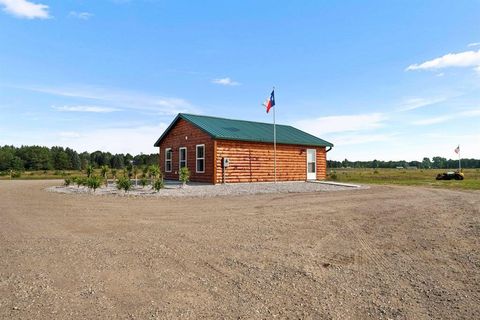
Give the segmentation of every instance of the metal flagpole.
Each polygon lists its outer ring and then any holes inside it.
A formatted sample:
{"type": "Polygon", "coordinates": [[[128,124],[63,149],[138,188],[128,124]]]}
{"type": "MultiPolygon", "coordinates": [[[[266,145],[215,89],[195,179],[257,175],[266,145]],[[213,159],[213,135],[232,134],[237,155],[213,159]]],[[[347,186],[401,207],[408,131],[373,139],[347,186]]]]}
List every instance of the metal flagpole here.
{"type": "MultiPolygon", "coordinates": [[[[276,106],[274,106],[273,109],[273,122],[274,140],[274,183],[278,182],[277,181],[276,164],[276,119],[275,121],[276,106]]],[[[275,89],[275,87],[274,86],[273,89],[273,93],[275,89]]]]}

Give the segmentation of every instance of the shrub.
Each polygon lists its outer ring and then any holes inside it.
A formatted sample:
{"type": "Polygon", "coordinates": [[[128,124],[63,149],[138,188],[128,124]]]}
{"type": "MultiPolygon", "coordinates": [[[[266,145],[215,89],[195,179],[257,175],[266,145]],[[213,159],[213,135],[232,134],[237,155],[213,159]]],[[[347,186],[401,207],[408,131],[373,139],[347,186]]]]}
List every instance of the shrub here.
{"type": "Polygon", "coordinates": [[[143,176],[140,180],[140,183],[143,188],[146,188],[144,187],[148,184],[148,180],[144,177],[143,176]]]}
{"type": "Polygon", "coordinates": [[[374,170],[373,174],[379,174],[379,171],[378,170],[374,170]]]}
{"type": "Polygon", "coordinates": [[[134,178],[135,176],[135,181],[137,184],[137,179],[139,171],[138,167],[134,167],[132,171],[133,173],[134,178]]]}
{"type": "Polygon", "coordinates": [[[190,176],[190,172],[188,168],[186,167],[182,167],[180,170],[179,175],[179,179],[183,184],[184,186],[189,180],[190,176]]]}
{"type": "Polygon", "coordinates": [[[92,176],[88,178],[86,182],[87,186],[95,192],[97,188],[99,188],[101,184],[101,178],[97,176],[92,176]]]}
{"type": "Polygon", "coordinates": [[[70,178],[65,178],[64,181],[64,185],[68,187],[72,183],[72,179],[70,178]]]}
{"type": "Polygon", "coordinates": [[[117,181],[117,189],[122,190],[122,188],[125,192],[125,193],[129,191],[130,190],[132,186],[132,182],[128,178],[124,177],[120,177],[117,181]]]}
{"type": "Polygon", "coordinates": [[[147,177],[149,169],[150,168],[146,165],[142,167],[142,171],[143,177],[147,177]]]}
{"type": "Polygon", "coordinates": [[[330,174],[330,178],[333,180],[336,180],[338,177],[336,171],[334,171],[330,174]]]}
{"type": "Polygon", "coordinates": [[[77,185],[77,187],[84,186],[87,184],[87,178],[85,177],[76,177],[75,181],[77,185]]]}
{"type": "Polygon", "coordinates": [[[158,165],[152,165],[148,167],[149,176],[152,178],[157,179],[161,178],[160,177],[160,169],[158,165]]]}
{"type": "Polygon", "coordinates": [[[156,179],[153,184],[152,186],[155,191],[157,192],[161,189],[164,188],[164,183],[163,179],[156,179]]]}
{"type": "Polygon", "coordinates": [[[92,165],[88,165],[86,169],[86,173],[88,178],[90,178],[94,171],[94,169],[92,165]]]}
{"type": "Polygon", "coordinates": [[[127,174],[129,178],[132,178],[133,174],[133,166],[134,165],[130,164],[126,167],[127,174]]]}
{"type": "Polygon", "coordinates": [[[111,170],[111,174],[115,182],[117,175],[117,170],[112,168],[111,170]]]}
{"type": "Polygon", "coordinates": [[[109,169],[108,165],[105,165],[101,166],[101,174],[104,180],[105,184],[105,186],[108,186],[108,173],[109,169]]]}
{"type": "Polygon", "coordinates": [[[21,172],[19,171],[12,171],[11,174],[11,178],[20,178],[21,176],[21,172]]]}

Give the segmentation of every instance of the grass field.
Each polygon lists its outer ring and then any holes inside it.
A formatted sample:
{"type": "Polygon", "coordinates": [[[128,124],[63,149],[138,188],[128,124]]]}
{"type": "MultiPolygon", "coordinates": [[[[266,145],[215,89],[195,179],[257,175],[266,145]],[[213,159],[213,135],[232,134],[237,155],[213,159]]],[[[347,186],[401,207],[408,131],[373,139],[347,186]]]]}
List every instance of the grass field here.
{"type": "Polygon", "coordinates": [[[420,169],[416,170],[398,169],[354,169],[348,168],[346,169],[330,169],[328,172],[328,180],[332,181],[374,184],[414,185],[458,189],[467,189],[480,190],[480,169],[467,169],[463,170],[466,178],[462,181],[451,180],[447,181],[441,180],[439,181],[435,180],[436,174],[454,170],[430,169],[420,169]]]}
{"type": "MultiPolygon", "coordinates": [[[[370,168],[362,169],[355,169],[349,168],[345,169],[328,169],[328,180],[332,181],[372,184],[414,185],[458,189],[465,189],[480,190],[480,169],[464,169],[465,178],[462,182],[453,180],[447,181],[439,181],[435,180],[436,174],[448,171],[452,171],[452,169],[445,170],[439,169],[420,169],[416,170],[398,169],[374,169],[370,168]]],[[[58,171],[50,170],[48,171],[31,171],[23,172],[20,177],[13,178],[17,180],[34,180],[63,179],[67,177],[82,176],[86,175],[84,171],[58,171]]],[[[0,177],[0,180],[9,180],[10,176],[6,173],[0,177]]],[[[123,170],[117,170],[117,178],[123,176],[123,170]]],[[[95,174],[100,176],[100,170],[96,169],[95,174]]],[[[140,172],[138,178],[142,177],[140,172]]],[[[111,179],[111,172],[109,176],[111,179]]]]}
{"type": "MultiPolygon", "coordinates": [[[[86,172],[78,170],[66,170],[62,171],[58,170],[42,170],[38,171],[29,171],[21,172],[20,177],[15,177],[12,179],[19,180],[46,180],[63,179],[69,177],[86,176],[86,172]]],[[[10,176],[8,172],[3,172],[0,176],[0,180],[10,180],[10,176]]],[[[117,169],[116,177],[118,178],[124,175],[122,169],[117,169]]],[[[100,177],[101,173],[100,169],[94,169],[94,175],[99,175],[100,177]]],[[[109,178],[113,177],[112,176],[110,170],[108,174],[109,178]]],[[[142,174],[140,171],[137,178],[140,178],[142,174]]]]}

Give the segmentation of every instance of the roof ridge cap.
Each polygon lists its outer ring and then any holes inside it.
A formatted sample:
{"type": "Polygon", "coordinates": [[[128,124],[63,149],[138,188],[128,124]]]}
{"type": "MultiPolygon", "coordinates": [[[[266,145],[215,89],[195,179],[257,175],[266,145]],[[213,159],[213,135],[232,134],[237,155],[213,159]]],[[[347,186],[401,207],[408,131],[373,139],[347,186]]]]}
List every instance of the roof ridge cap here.
{"type": "MultiPolygon", "coordinates": [[[[179,113],[180,116],[184,116],[182,115],[188,116],[192,116],[206,118],[210,118],[224,120],[236,121],[253,123],[260,124],[273,125],[273,123],[264,122],[248,120],[238,119],[226,118],[222,117],[210,116],[194,114],[186,113],[179,113]]],[[[284,124],[279,124],[277,123],[274,125],[279,126],[286,126],[295,128],[293,126],[284,124]]]]}

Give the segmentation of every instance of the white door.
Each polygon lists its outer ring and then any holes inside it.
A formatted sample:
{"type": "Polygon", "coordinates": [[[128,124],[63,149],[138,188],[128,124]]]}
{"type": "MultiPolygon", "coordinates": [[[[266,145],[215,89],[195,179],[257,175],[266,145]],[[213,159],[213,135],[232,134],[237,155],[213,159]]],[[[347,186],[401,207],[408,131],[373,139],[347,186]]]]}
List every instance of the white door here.
{"type": "Polygon", "coordinates": [[[314,149],[307,149],[307,180],[316,180],[316,150],[314,149]]]}

